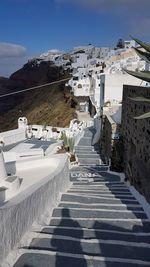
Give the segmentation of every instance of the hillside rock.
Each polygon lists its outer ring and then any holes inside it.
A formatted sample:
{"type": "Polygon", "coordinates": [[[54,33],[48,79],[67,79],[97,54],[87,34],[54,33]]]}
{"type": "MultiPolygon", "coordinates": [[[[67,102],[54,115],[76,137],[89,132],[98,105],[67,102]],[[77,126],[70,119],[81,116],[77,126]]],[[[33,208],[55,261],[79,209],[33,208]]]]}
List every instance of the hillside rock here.
{"type": "MultiPolygon", "coordinates": [[[[0,98],[0,131],[8,130],[16,127],[17,120],[19,116],[27,116],[30,123],[51,124],[52,122],[54,126],[60,125],[58,126],[68,125],[71,118],[73,118],[74,110],[70,105],[71,101],[71,94],[67,102],[64,96],[65,88],[64,83],[53,86],[44,88],[36,90],[18,94],[11,96],[0,98]]],[[[9,79],[0,78],[0,95],[11,92],[31,87],[48,83],[68,77],[69,77],[68,72],[61,67],[57,67],[51,62],[39,62],[39,60],[32,60],[24,65],[23,68],[12,74],[9,79]]]]}

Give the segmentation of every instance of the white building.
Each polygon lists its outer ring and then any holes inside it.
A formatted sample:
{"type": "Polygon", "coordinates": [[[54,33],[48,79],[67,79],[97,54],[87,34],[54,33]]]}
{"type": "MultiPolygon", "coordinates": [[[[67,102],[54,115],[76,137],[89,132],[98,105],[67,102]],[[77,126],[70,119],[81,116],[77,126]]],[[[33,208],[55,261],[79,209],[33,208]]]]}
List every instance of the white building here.
{"type": "Polygon", "coordinates": [[[105,62],[106,64],[106,72],[111,74],[116,73],[123,73],[123,68],[126,68],[130,70],[137,70],[137,69],[141,71],[146,69],[145,68],[146,64],[145,61],[140,58],[135,51],[135,50],[130,47],[128,48],[121,49],[115,50],[111,50],[108,55],[105,62]]]}
{"type": "Polygon", "coordinates": [[[79,79],[79,77],[75,77],[74,75],[73,80],[73,87],[72,87],[74,95],[78,97],[79,96],[89,96],[90,94],[90,77],[86,76],[82,78],[79,79]]]}
{"type": "Polygon", "coordinates": [[[138,46],[136,42],[133,40],[126,40],[125,42],[124,40],[125,47],[126,49],[134,47],[137,47],[138,46]]]}
{"type": "MultiPolygon", "coordinates": [[[[100,88],[101,94],[101,103],[104,102],[104,103],[108,101],[114,100],[114,99],[118,101],[122,101],[122,97],[123,87],[124,84],[129,85],[135,85],[139,86],[140,85],[142,81],[141,80],[127,74],[101,74],[101,86],[100,84],[101,90],[100,88]]],[[[145,83],[144,81],[143,83],[145,83]]]]}
{"type": "Polygon", "coordinates": [[[81,67],[79,68],[83,67],[87,67],[88,65],[88,60],[87,62],[88,58],[88,55],[84,53],[79,53],[76,55],[76,59],[74,63],[72,63],[72,68],[74,68],[75,69],[81,67]]]}

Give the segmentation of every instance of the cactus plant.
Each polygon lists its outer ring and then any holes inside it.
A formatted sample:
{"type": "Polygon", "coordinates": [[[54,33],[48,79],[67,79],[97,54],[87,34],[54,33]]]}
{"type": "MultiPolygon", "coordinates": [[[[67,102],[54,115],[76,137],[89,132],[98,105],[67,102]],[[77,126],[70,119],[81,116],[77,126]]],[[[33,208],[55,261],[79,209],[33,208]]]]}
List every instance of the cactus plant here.
{"type": "MultiPolygon", "coordinates": [[[[137,48],[134,48],[134,49],[138,55],[140,57],[148,63],[150,63],[150,45],[147,44],[135,38],[132,39],[137,42],[140,46],[146,50],[145,52],[144,52],[137,48]]],[[[127,73],[135,77],[145,81],[150,82],[150,71],[130,71],[126,69],[124,69],[127,73]]]]}
{"type": "MultiPolygon", "coordinates": [[[[134,38],[131,38],[143,48],[147,51],[144,52],[137,48],[134,48],[134,49],[138,55],[140,57],[146,61],[146,62],[150,64],[150,45],[147,44],[143,42],[138,39],[134,38]]],[[[150,82],[150,71],[132,71],[125,69],[123,70],[128,73],[128,74],[145,81],[148,82],[150,82]]],[[[128,98],[130,99],[130,100],[138,102],[150,102],[150,99],[141,96],[141,97],[128,98]]],[[[136,117],[133,118],[136,119],[143,119],[150,118],[150,112],[148,112],[136,117]]]]}

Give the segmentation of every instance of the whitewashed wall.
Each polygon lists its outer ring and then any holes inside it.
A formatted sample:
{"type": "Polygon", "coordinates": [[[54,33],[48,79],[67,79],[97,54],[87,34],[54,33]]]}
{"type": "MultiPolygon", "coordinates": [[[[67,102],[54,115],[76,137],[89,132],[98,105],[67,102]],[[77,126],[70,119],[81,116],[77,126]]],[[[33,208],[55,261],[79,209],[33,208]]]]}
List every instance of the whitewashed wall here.
{"type": "Polygon", "coordinates": [[[122,100],[123,86],[124,84],[129,85],[138,85],[138,87],[141,83],[141,80],[131,76],[127,74],[103,74],[105,75],[101,75],[101,84],[104,83],[104,102],[114,99],[120,101],[122,100]]]}
{"type": "Polygon", "coordinates": [[[0,264],[7,255],[19,242],[22,236],[29,230],[32,225],[34,221],[38,220],[45,212],[51,213],[53,208],[56,207],[60,199],[60,192],[63,192],[67,190],[70,184],[68,168],[68,160],[66,155],[58,155],[56,156],[52,156],[59,160],[59,165],[55,171],[50,175],[44,178],[40,181],[16,196],[9,201],[4,206],[0,207],[0,264]]]}
{"type": "Polygon", "coordinates": [[[0,140],[2,140],[3,141],[5,146],[8,145],[9,145],[25,140],[26,130],[25,128],[21,129],[17,129],[4,132],[0,133],[0,140]]]}

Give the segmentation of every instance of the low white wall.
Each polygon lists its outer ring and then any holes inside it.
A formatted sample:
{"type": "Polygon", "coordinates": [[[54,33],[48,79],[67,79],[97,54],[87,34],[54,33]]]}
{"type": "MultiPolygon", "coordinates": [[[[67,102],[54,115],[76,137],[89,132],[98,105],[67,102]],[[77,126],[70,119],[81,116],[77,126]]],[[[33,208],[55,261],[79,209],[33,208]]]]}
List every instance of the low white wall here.
{"type": "Polygon", "coordinates": [[[50,157],[40,157],[27,159],[16,161],[16,171],[20,171],[33,170],[33,169],[41,171],[40,170],[40,168],[46,168],[46,167],[53,170],[53,169],[57,169],[57,167],[58,167],[60,163],[59,164],[59,159],[58,161],[55,155],[55,157],[51,156],[53,157],[48,156],[50,157]]]}
{"type": "Polygon", "coordinates": [[[3,141],[5,146],[8,145],[9,145],[22,141],[26,139],[25,135],[26,131],[25,127],[24,129],[17,129],[13,130],[0,133],[0,140],[2,140],[3,141]]]}
{"type": "Polygon", "coordinates": [[[23,160],[30,157],[35,157],[44,156],[44,153],[42,148],[37,148],[39,149],[30,149],[30,151],[16,152],[4,152],[3,155],[4,153],[4,157],[5,163],[6,163],[14,161],[23,160]]]}
{"type": "Polygon", "coordinates": [[[96,132],[94,136],[92,141],[92,145],[94,145],[99,142],[100,137],[101,133],[101,119],[95,118],[94,121],[94,126],[96,130],[96,132]]]}
{"type": "Polygon", "coordinates": [[[25,190],[20,194],[11,199],[11,201],[7,202],[4,206],[0,207],[0,263],[2,260],[19,242],[22,236],[29,230],[32,225],[34,221],[38,220],[46,212],[52,212],[52,209],[57,206],[60,199],[60,192],[66,191],[70,184],[68,166],[68,160],[66,155],[53,155],[52,159],[53,158],[59,159],[59,164],[56,170],[50,175],[44,178],[35,184],[25,190]]]}
{"type": "Polygon", "coordinates": [[[61,141],[59,141],[56,143],[50,145],[45,151],[45,156],[52,154],[55,154],[57,151],[58,150],[57,147],[61,147],[63,145],[63,141],[59,140],[61,141]]]}

